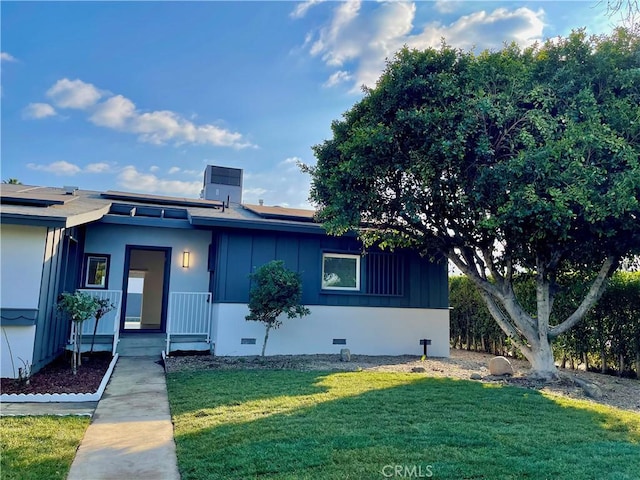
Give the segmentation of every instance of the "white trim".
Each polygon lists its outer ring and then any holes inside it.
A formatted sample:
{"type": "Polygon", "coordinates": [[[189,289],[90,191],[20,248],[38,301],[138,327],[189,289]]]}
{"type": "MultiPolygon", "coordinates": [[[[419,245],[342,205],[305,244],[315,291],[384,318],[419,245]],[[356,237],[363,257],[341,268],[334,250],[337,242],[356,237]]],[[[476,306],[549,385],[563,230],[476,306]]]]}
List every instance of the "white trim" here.
{"type": "MultiPolygon", "coordinates": [[[[105,255],[88,255],[86,262],[86,269],[84,283],[84,288],[105,288],[107,279],[109,264],[109,257],[105,255]],[[102,279],[102,283],[98,284],[93,283],[89,283],[89,275],[91,271],[91,264],[92,260],[97,260],[98,263],[104,263],[105,267],[105,271],[102,279]]],[[[96,267],[96,273],[98,268],[96,267]]]]}

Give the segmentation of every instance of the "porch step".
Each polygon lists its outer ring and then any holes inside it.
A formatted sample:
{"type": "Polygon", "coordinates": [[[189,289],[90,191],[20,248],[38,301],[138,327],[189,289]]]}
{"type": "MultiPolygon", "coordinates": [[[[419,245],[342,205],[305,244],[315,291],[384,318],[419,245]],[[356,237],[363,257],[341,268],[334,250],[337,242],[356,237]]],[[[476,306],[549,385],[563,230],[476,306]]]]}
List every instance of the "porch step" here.
{"type": "Polygon", "coordinates": [[[162,351],[166,348],[166,335],[162,333],[138,333],[134,334],[121,334],[117,349],[117,353],[124,357],[129,356],[160,356],[162,351]]]}

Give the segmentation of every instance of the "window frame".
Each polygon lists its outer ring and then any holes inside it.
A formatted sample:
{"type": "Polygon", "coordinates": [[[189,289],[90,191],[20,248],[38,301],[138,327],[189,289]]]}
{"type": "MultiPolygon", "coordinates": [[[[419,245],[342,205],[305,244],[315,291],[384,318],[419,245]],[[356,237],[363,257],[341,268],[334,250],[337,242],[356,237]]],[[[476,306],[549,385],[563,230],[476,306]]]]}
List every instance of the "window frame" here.
{"type": "Polygon", "coordinates": [[[111,255],[107,254],[102,254],[86,253],[84,257],[84,270],[82,278],[82,282],[83,288],[92,289],[98,289],[107,290],[108,286],[110,266],[110,259],[111,255]],[[89,284],[90,262],[95,259],[99,260],[98,261],[102,260],[105,265],[104,284],[89,284]]]}
{"type": "Polygon", "coordinates": [[[321,290],[325,291],[344,292],[360,292],[362,285],[361,277],[362,271],[362,257],[360,254],[337,252],[326,251],[322,252],[321,267],[321,290]],[[356,269],[355,276],[355,287],[345,286],[333,286],[325,285],[325,258],[340,258],[355,259],[356,261],[355,265],[356,269]]]}

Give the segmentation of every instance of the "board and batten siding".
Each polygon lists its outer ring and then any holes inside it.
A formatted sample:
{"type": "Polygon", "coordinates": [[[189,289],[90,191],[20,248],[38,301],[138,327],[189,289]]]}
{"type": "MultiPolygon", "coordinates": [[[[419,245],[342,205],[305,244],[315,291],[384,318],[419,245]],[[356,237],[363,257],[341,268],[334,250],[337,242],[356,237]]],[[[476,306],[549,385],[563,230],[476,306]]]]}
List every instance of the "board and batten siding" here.
{"type": "MultiPolygon", "coordinates": [[[[299,235],[276,232],[243,232],[225,231],[218,234],[216,242],[217,251],[213,285],[214,301],[218,303],[247,303],[249,299],[250,280],[249,275],[257,268],[274,259],[283,260],[287,268],[299,272],[303,285],[303,295],[302,302],[306,305],[327,305],[357,307],[430,308],[448,309],[448,294],[446,262],[433,262],[413,252],[406,251],[398,252],[404,265],[403,295],[378,295],[365,293],[366,275],[362,274],[362,287],[360,292],[331,291],[321,289],[322,252],[361,253],[360,244],[354,238],[313,235],[299,235]]],[[[366,272],[367,255],[362,258],[361,271],[366,272]]]]}

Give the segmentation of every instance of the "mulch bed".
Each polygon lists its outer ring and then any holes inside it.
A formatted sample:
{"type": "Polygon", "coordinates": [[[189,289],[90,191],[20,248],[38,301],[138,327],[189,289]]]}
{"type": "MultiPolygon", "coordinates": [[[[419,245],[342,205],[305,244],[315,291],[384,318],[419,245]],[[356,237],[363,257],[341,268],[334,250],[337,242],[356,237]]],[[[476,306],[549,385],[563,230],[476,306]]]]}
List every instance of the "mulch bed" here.
{"type": "Polygon", "coordinates": [[[20,384],[17,379],[0,378],[0,390],[3,394],[56,393],[92,393],[96,392],[107,370],[112,359],[111,352],[96,352],[90,355],[83,355],[82,365],[79,367],[76,375],[72,374],[70,359],[64,355],[34,374],[27,385],[20,384]]]}

